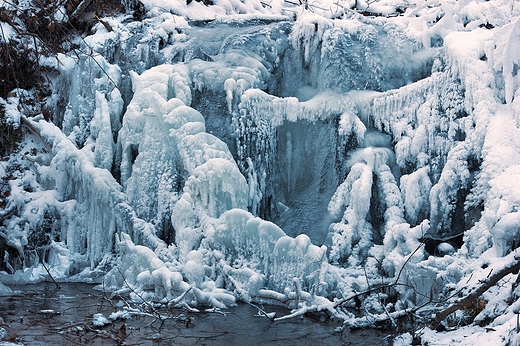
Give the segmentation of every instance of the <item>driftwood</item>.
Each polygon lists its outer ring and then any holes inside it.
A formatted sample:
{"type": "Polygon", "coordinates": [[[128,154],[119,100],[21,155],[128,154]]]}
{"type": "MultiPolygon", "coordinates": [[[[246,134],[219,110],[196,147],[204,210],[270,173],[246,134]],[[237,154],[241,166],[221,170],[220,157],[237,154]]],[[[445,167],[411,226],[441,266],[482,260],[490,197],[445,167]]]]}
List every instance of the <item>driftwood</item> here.
{"type": "Polygon", "coordinates": [[[520,269],[520,259],[515,259],[515,261],[510,263],[504,267],[480,282],[480,284],[472,289],[470,293],[467,294],[462,298],[452,303],[446,308],[436,313],[434,318],[430,326],[433,329],[437,329],[442,321],[450,314],[458,310],[462,310],[474,308],[475,303],[480,296],[496,284],[507,275],[517,273],[520,269]]]}

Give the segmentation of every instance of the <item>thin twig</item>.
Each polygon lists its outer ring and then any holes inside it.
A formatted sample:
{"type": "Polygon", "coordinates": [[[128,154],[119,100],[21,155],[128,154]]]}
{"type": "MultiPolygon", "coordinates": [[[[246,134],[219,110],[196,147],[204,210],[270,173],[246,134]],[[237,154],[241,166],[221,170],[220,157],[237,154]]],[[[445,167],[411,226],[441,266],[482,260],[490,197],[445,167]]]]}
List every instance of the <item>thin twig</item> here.
{"type": "Polygon", "coordinates": [[[55,280],[49,270],[40,256],[37,248],[36,247],[35,251],[40,262],[48,274],[53,283],[56,285],[57,289],[61,289],[61,287],[55,280]]]}

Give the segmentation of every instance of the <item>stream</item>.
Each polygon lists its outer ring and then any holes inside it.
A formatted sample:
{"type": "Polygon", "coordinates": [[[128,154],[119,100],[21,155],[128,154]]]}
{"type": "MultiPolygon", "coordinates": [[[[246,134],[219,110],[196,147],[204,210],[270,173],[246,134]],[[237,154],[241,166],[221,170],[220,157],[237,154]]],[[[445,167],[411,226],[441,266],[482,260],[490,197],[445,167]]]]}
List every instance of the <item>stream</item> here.
{"type": "MultiPolygon", "coordinates": [[[[94,288],[93,284],[79,283],[60,283],[61,288],[57,289],[55,284],[45,282],[31,285],[12,286],[13,294],[0,297],[0,324],[4,341],[0,341],[0,346],[17,345],[228,345],[384,345],[387,335],[381,331],[371,329],[351,331],[338,331],[339,323],[324,316],[305,317],[275,322],[259,315],[258,309],[250,305],[241,303],[225,311],[193,313],[181,308],[158,307],[154,312],[146,305],[141,306],[139,314],[134,303],[126,304],[123,297],[110,298],[108,293],[94,288]],[[103,326],[97,326],[93,323],[95,315],[101,313],[107,318],[118,311],[122,316],[103,326]]],[[[277,306],[262,306],[265,312],[276,312],[276,316],[282,316],[290,313],[287,309],[277,306]]]]}

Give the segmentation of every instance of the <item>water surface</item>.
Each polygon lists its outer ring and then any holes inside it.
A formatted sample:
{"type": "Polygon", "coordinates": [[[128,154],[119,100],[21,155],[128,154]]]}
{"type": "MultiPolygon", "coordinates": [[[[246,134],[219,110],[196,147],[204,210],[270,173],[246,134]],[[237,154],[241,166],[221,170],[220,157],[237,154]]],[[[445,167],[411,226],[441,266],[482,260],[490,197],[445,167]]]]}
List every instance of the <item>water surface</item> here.
{"type": "MultiPolygon", "coordinates": [[[[223,312],[207,312],[193,313],[181,308],[157,307],[155,311],[145,304],[140,307],[120,297],[109,298],[109,294],[95,289],[93,285],[82,283],[60,283],[60,290],[52,283],[39,283],[39,284],[11,287],[17,292],[13,295],[0,297],[0,316],[3,320],[2,326],[6,332],[4,340],[26,345],[280,345],[383,345],[386,335],[378,330],[344,331],[337,331],[338,322],[318,316],[298,318],[277,322],[258,316],[258,309],[244,303],[223,312]],[[115,312],[132,312],[124,306],[130,306],[149,313],[114,320],[106,326],[97,326],[93,324],[95,314],[101,313],[106,317],[115,312]]],[[[274,306],[263,306],[264,310],[282,316],[289,313],[286,308],[274,306]]]]}

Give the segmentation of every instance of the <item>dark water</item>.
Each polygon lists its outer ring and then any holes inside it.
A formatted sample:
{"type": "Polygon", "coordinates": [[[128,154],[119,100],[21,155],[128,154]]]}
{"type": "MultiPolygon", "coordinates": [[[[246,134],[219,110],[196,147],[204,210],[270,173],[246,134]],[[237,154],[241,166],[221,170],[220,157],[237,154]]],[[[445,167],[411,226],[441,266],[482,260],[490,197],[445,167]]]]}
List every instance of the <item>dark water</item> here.
{"type": "MultiPolygon", "coordinates": [[[[149,311],[148,315],[134,315],[126,319],[118,319],[105,326],[94,326],[93,321],[94,314],[103,313],[106,318],[112,313],[123,310],[125,303],[124,298],[110,298],[104,292],[93,289],[92,285],[81,283],[69,283],[61,284],[61,289],[57,290],[55,285],[50,283],[12,287],[16,294],[0,297],[0,309],[1,325],[6,331],[4,341],[27,345],[277,345],[385,345],[385,334],[376,330],[346,331],[335,331],[339,324],[333,320],[316,317],[297,318],[285,321],[273,322],[266,318],[255,316],[259,313],[255,307],[245,304],[230,308],[225,313],[213,312],[191,313],[179,308],[158,307],[154,312],[150,306],[141,306],[139,311],[149,311]],[[157,318],[160,313],[161,319],[157,318]]],[[[263,306],[266,312],[277,312],[277,316],[282,316],[288,313],[286,309],[274,306],[263,306]]],[[[0,341],[0,345],[5,345],[10,343],[0,341]]],[[[135,304],[127,303],[133,307],[139,307],[135,304]]]]}

